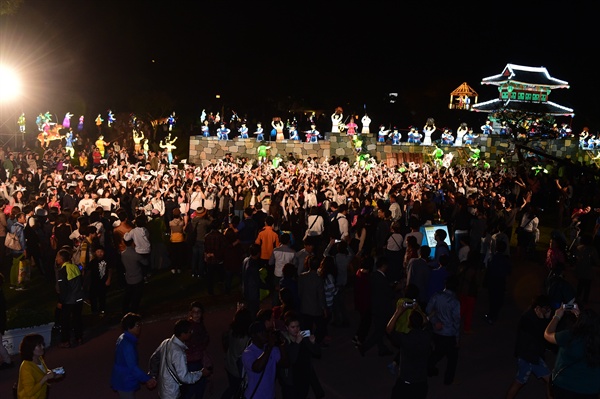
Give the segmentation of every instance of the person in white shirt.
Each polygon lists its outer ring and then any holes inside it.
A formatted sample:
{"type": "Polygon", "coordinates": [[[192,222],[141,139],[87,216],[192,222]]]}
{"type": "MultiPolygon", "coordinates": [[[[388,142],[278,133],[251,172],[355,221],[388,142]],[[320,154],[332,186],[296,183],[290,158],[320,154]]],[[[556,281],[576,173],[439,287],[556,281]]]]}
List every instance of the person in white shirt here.
{"type": "Polygon", "coordinates": [[[97,204],[102,207],[105,211],[109,213],[114,209],[115,209],[119,206],[119,202],[110,197],[111,193],[110,190],[106,190],[102,193],[102,197],[97,200],[97,204]]]}
{"type": "Polygon", "coordinates": [[[338,214],[336,217],[337,222],[338,220],[339,226],[339,230],[341,234],[341,240],[346,240],[349,236],[349,224],[346,216],[348,211],[348,207],[347,204],[341,204],[338,209],[338,214]]]}
{"type": "Polygon", "coordinates": [[[392,221],[396,221],[400,219],[402,215],[402,213],[400,205],[397,201],[397,197],[395,194],[391,194],[393,195],[390,195],[390,204],[389,208],[391,212],[392,216],[392,221]]]}
{"type": "Polygon", "coordinates": [[[151,204],[152,210],[156,209],[160,215],[160,216],[164,216],[165,210],[165,204],[162,198],[162,192],[158,189],[155,193],[154,197],[152,198],[150,202],[151,204]]]}
{"type": "Polygon", "coordinates": [[[89,216],[96,208],[97,204],[94,200],[90,198],[90,196],[89,192],[85,192],[84,194],[84,198],[83,199],[79,201],[78,208],[80,212],[84,213],[89,216]]]}

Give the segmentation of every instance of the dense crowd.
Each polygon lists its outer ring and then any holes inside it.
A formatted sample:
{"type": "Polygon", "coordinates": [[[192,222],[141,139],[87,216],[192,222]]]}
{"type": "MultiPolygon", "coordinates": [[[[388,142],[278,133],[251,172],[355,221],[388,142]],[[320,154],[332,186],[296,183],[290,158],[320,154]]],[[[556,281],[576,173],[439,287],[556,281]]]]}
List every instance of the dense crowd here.
{"type": "MultiPolygon", "coordinates": [[[[202,280],[211,296],[221,287],[226,294],[240,287],[244,303],[238,312],[248,312],[246,330],[256,346],[241,358],[249,376],[248,393],[260,384],[260,392],[271,392],[276,376],[286,397],[305,397],[311,387],[318,398],[325,394],[308,364],[331,339],[331,325],[348,326],[347,292],[353,286],[357,310],[362,318],[353,341],[362,355],[376,345],[381,356],[394,353],[386,341],[399,348],[389,368],[399,377],[393,397],[426,394],[427,378],[437,374],[436,362],[448,356],[444,382],[452,384],[458,355],[455,349],[460,335],[470,332],[475,299],[482,286],[488,290],[490,307],[486,318],[491,325],[498,319],[511,266],[510,241],[516,233],[518,254],[534,257],[539,236],[540,221],[554,208],[561,228],[554,232],[546,261],[554,289],[547,292],[554,310],[567,299],[564,288],[557,295],[554,283],[572,258],[599,248],[598,187],[593,177],[558,167],[545,174],[537,168],[499,164],[491,168],[454,164],[449,167],[409,163],[392,167],[382,162],[362,169],[346,159],[295,159],[292,155],[277,165],[231,155],[203,166],[179,161],[162,152],[112,144],[101,153],[93,144],[79,150],[77,163],[59,146],[43,151],[2,152],[0,199],[0,237],[2,245],[2,271],[10,276],[11,289],[27,290],[29,277],[21,265],[31,263],[57,291],[57,324],[61,330],[61,348],[82,343],[84,328],[81,316],[84,303],[90,304],[92,313],[105,314],[107,289],[124,288],[122,314],[139,313],[144,284],[160,269],[202,280]],[[262,369],[254,364],[265,344],[288,371],[286,380],[274,365],[268,367],[270,377],[259,380],[262,369]],[[433,242],[424,241],[421,226],[446,226],[435,230],[433,242]],[[248,324],[263,318],[265,298],[270,304],[266,325],[248,324]],[[7,247],[6,235],[13,235],[18,245],[7,247]],[[287,358],[293,342],[297,364],[287,358]]],[[[579,262],[579,284],[572,294],[583,307],[589,299],[591,279],[579,262]]],[[[232,391],[239,382],[241,370],[230,367],[232,391]]],[[[245,347],[232,345],[240,356],[245,347]]]]}

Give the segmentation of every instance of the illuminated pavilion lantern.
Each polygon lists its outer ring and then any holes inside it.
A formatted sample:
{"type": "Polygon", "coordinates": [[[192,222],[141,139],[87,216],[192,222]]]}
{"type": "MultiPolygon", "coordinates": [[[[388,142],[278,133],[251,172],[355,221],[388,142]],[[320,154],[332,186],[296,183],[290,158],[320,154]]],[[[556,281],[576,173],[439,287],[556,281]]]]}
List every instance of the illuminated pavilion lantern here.
{"type": "Polygon", "coordinates": [[[481,81],[481,85],[493,85],[498,86],[499,98],[472,105],[472,111],[492,113],[502,110],[532,113],[553,116],[574,116],[573,109],[548,101],[552,89],[570,88],[568,82],[552,77],[545,67],[532,67],[513,64],[507,64],[501,74],[486,77],[481,81]]]}
{"type": "Polygon", "coordinates": [[[466,82],[464,82],[450,94],[450,98],[449,109],[453,109],[470,110],[472,105],[478,103],[478,96],[477,92],[472,89],[466,82]]]}

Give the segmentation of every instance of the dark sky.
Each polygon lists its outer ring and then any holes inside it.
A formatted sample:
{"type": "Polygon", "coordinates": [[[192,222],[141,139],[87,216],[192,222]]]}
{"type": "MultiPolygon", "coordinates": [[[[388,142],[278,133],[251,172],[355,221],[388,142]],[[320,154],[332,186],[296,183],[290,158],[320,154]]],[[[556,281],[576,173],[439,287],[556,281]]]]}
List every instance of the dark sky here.
{"type": "Polygon", "coordinates": [[[293,102],[330,113],[339,105],[350,112],[361,113],[365,105],[373,119],[373,124],[390,123],[402,127],[415,123],[421,125],[429,115],[442,120],[437,123],[457,128],[447,108],[450,93],[464,81],[478,92],[482,101],[497,97],[497,88],[480,85],[482,78],[501,72],[507,63],[547,67],[552,76],[570,82],[571,89],[553,91],[550,100],[575,109],[574,128],[589,126],[593,130],[600,128],[597,73],[594,60],[597,48],[591,9],[550,8],[548,1],[525,6],[509,2],[489,3],[484,10],[481,3],[437,5],[403,6],[399,2],[369,3],[256,2],[150,1],[25,0],[17,15],[0,17],[0,61],[18,66],[27,85],[22,107],[32,116],[48,109],[61,119],[67,111],[91,117],[110,108],[116,113],[134,111],[131,105],[155,91],[170,97],[179,116],[197,118],[203,109],[218,109],[215,94],[221,94],[226,106],[251,119],[260,113],[274,116],[276,104],[293,102]],[[393,106],[385,103],[386,93],[399,92],[399,102],[393,106]]]}

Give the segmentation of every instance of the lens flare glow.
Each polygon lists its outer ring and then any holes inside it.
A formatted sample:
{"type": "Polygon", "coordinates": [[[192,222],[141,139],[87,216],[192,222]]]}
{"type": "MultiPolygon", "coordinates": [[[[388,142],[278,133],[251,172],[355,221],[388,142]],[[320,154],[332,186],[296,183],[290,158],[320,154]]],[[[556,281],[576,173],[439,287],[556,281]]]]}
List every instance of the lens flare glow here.
{"type": "Polygon", "coordinates": [[[8,67],[4,66],[0,66],[0,102],[4,103],[15,99],[19,97],[21,93],[21,84],[20,80],[18,76],[13,70],[8,67]]]}

